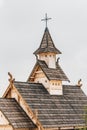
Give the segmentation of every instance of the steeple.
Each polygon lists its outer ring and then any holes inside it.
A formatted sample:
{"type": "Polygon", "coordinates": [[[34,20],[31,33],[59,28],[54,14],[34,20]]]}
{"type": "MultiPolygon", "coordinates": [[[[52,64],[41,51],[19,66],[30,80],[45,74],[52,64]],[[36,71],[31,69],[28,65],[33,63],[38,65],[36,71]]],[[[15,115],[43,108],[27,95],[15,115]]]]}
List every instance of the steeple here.
{"type": "Polygon", "coordinates": [[[62,85],[62,81],[69,81],[69,80],[66,75],[61,68],[58,61],[59,61],[59,57],[57,56],[56,58],[56,55],[61,54],[60,50],[59,50],[56,48],[54,43],[51,37],[49,30],[47,26],[47,22],[50,18],[47,17],[47,14],[44,20],[43,18],[42,20],[46,21],[46,25],[44,33],[39,47],[34,53],[37,59],[36,65],[35,66],[28,79],[29,82],[33,82],[38,83],[38,82],[43,84],[50,94],[55,95],[62,95],[63,93],[62,85]]]}
{"type": "Polygon", "coordinates": [[[41,43],[39,47],[34,53],[36,55],[38,55],[42,53],[48,53],[61,54],[61,53],[55,46],[53,41],[49,32],[49,30],[47,26],[48,19],[49,20],[52,18],[48,18],[47,15],[48,14],[45,14],[45,18],[43,19],[41,19],[41,21],[45,21],[46,22],[46,26],[45,29],[41,43]]]}
{"type": "Polygon", "coordinates": [[[45,53],[49,52],[57,54],[61,54],[61,53],[55,46],[50,34],[49,31],[48,27],[46,27],[44,33],[41,43],[39,47],[34,53],[36,55],[43,53],[45,53]]]}
{"type": "Polygon", "coordinates": [[[57,54],[61,54],[60,50],[58,50],[55,46],[50,34],[49,31],[48,27],[46,27],[43,35],[41,43],[39,47],[34,53],[37,59],[42,60],[44,60],[47,64],[49,68],[56,68],[56,56],[57,54]]]}

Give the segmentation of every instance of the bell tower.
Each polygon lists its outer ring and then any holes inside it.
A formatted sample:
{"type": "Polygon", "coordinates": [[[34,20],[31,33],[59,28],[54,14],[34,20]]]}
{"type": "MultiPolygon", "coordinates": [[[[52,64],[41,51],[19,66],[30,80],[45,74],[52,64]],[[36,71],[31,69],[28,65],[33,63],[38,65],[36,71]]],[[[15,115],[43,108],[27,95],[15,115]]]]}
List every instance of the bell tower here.
{"type": "Polygon", "coordinates": [[[46,26],[44,33],[41,43],[39,47],[34,53],[38,58],[40,60],[44,60],[47,64],[49,68],[56,68],[56,56],[57,54],[61,54],[61,53],[55,46],[52,40],[51,36],[47,27],[46,26]]]}
{"type": "Polygon", "coordinates": [[[61,52],[56,48],[54,43],[49,32],[49,30],[47,26],[47,21],[51,19],[47,17],[47,13],[44,20],[43,18],[42,21],[46,21],[46,25],[42,39],[39,47],[34,53],[37,59],[37,61],[32,72],[31,73],[30,77],[28,79],[29,82],[42,83],[50,94],[53,95],[61,95],[63,94],[62,81],[69,81],[67,77],[61,68],[58,62],[57,55],[61,54],[61,52]]]}
{"type": "Polygon", "coordinates": [[[61,53],[55,46],[52,39],[48,29],[47,24],[48,20],[52,19],[50,18],[48,18],[47,15],[46,13],[45,17],[46,18],[41,20],[46,22],[46,26],[43,37],[41,43],[39,47],[34,53],[36,56],[36,58],[37,56],[39,60],[44,60],[47,64],[49,68],[56,68],[56,56],[57,54],[61,54],[61,53]]]}

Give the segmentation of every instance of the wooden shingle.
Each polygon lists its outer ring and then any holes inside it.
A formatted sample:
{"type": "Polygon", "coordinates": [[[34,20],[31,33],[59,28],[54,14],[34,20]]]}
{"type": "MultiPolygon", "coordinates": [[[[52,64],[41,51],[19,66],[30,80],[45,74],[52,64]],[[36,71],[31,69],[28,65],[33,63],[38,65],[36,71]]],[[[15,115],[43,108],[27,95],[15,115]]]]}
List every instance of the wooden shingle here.
{"type": "Polygon", "coordinates": [[[62,54],[61,53],[55,46],[52,39],[48,29],[46,26],[44,33],[41,43],[39,47],[34,53],[35,55],[38,54],[42,53],[51,52],[58,54],[62,54]]]}
{"type": "Polygon", "coordinates": [[[9,121],[13,127],[14,128],[36,128],[36,126],[34,124],[24,111],[20,106],[15,99],[10,98],[8,99],[4,98],[0,98],[0,109],[2,112],[6,117],[9,121]]]}
{"type": "Polygon", "coordinates": [[[80,87],[76,86],[72,86],[66,85],[63,86],[63,95],[50,95],[43,85],[39,83],[35,83],[21,82],[14,82],[14,84],[17,89],[26,102],[33,111],[38,110],[38,118],[42,125],[46,128],[56,128],[60,127],[79,126],[84,126],[85,124],[85,120],[83,116],[85,111],[85,107],[87,106],[87,98],[85,94],[83,92],[80,87]]]}
{"type": "Polygon", "coordinates": [[[69,81],[68,77],[66,75],[63,71],[59,64],[56,65],[56,68],[48,68],[48,67],[45,61],[39,60],[38,59],[37,63],[36,63],[34,68],[32,72],[31,73],[31,74],[28,79],[29,82],[29,80],[32,76],[32,74],[33,74],[36,67],[39,66],[40,66],[40,67],[46,76],[49,80],[58,80],[65,81],[69,81]]]}

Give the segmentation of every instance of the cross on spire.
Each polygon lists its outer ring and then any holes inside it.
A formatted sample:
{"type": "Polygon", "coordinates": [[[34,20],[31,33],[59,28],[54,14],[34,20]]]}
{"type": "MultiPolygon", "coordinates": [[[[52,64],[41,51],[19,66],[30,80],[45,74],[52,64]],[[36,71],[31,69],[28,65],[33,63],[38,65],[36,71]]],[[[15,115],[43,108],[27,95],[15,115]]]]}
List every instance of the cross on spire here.
{"type": "Polygon", "coordinates": [[[44,19],[41,19],[41,21],[45,21],[46,22],[46,26],[47,28],[47,24],[48,20],[52,19],[47,17],[47,13],[46,12],[45,17],[44,19]]]}

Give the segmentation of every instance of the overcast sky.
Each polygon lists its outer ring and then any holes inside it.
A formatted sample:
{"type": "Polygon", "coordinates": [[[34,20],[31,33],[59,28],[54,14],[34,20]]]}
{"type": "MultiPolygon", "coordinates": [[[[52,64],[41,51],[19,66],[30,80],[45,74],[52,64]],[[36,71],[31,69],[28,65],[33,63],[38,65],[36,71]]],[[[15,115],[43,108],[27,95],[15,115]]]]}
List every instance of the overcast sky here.
{"type": "Polygon", "coordinates": [[[48,22],[48,27],[51,35],[56,47],[62,52],[62,55],[60,55],[60,64],[62,68],[70,80],[72,84],[76,85],[78,81],[81,77],[83,85],[82,88],[85,92],[87,95],[87,0],[0,0],[0,96],[1,96],[7,87],[9,83],[8,82],[8,71],[12,73],[14,78],[19,81],[26,81],[36,61],[35,57],[32,53],[39,47],[45,27],[45,23],[40,21],[43,17],[44,19],[45,13],[49,14],[47,15],[53,19],[48,22]]]}

